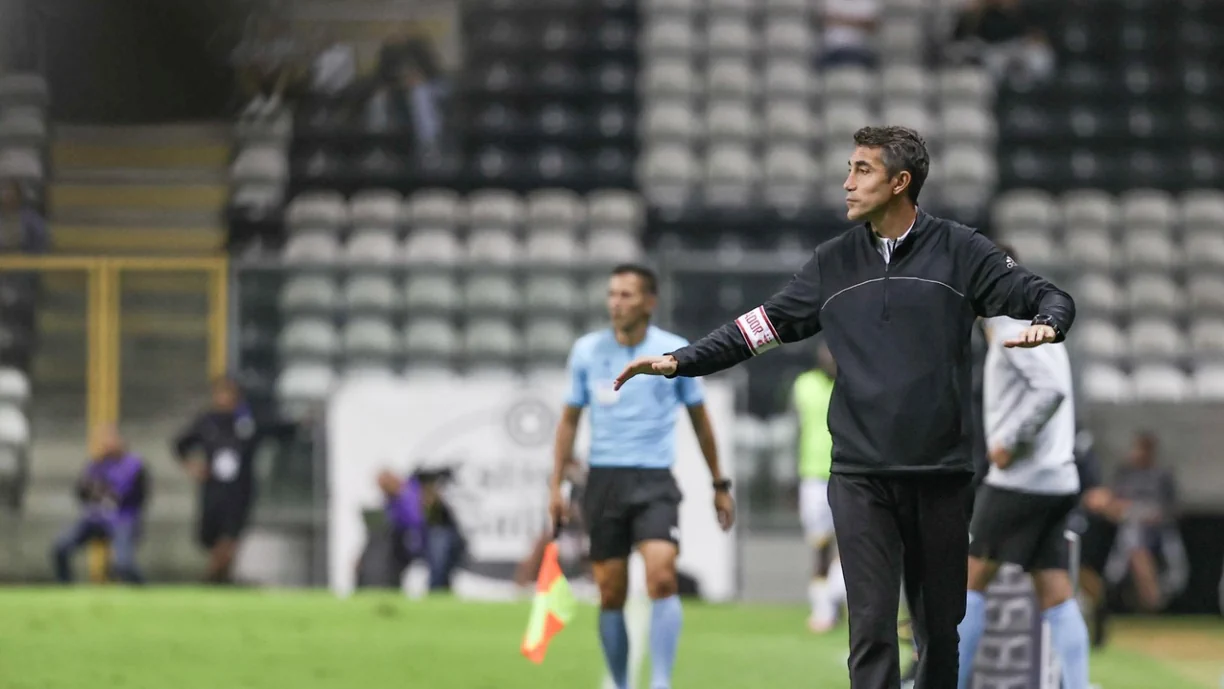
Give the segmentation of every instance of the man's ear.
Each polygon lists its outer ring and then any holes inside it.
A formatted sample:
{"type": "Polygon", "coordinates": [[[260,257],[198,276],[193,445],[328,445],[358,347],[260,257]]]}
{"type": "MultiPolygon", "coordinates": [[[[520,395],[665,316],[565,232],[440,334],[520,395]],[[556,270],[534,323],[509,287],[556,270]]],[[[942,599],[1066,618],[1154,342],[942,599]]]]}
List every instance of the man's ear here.
{"type": "Polygon", "coordinates": [[[894,195],[900,195],[904,193],[912,180],[912,176],[910,172],[906,170],[901,170],[893,179],[892,187],[894,195]]]}

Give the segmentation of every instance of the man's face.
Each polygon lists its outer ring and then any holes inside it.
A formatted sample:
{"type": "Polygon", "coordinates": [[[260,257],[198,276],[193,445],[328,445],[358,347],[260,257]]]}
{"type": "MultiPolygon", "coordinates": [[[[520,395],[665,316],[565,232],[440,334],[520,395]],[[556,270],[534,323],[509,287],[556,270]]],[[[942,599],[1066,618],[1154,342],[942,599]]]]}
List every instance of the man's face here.
{"type": "Polygon", "coordinates": [[[388,470],[384,470],[379,473],[377,480],[380,489],[388,496],[394,496],[400,491],[401,485],[400,479],[393,473],[388,470]]]}
{"type": "Polygon", "coordinates": [[[868,217],[886,205],[894,196],[893,189],[899,184],[899,180],[890,176],[882,160],[880,149],[858,146],[854,151],[849,162],[850,170],[843,187],[846,192],[847,218],[855,222],[868,217]]]}
{"type": "Polygon", "coordinates": [[[619,330],[627,330],[650,318],[656,303],[655,297],[646,291],[643,278],[635,274],[626,273],[610,276],[607,300],[609,315],[613,326],[619,330]]]}
{"type": "Polygon", "coordinates": [[[213,406],[219,411],[230,412],[234,411],[237,407],[238,401],[238,392],[236,387],[231,381],[223,381],[214,385],[212,395],[213,406]]]}
{"type": "Polygon", "coordinates": [[[1154,463],[1154,448],[1152,443],[1144,438],[1137,438],[1133,443],[1129,458],[1132,465],[1138,468],[1150,468],[1154,463]]]}
{"type": "Polygon", "coordinates": [[[123,443],[117,429],[113,426],[108,425],[100,428],[95,432],[92,443],[92,451],[93,457],[96,461],[112,457],[120,453],[123,448],[123,443]]]}

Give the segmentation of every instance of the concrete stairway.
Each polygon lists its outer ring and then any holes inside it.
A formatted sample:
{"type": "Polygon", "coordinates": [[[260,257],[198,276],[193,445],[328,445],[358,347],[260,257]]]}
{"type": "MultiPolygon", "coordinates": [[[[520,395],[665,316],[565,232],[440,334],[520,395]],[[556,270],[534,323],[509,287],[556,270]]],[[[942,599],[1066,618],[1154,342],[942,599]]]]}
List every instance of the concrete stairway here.
{"type": "MultiPolygon", "coordinates": [[[[102,256],[215,255],[224,245],[223,209],[228,193],[229,126],[190,124],[147,127],[62,126],[55,130],[49,215],[54,250],[57,254],[102,256]]],[[[124,274],[121,279],[121,426],[131,445],[149,461],[155,484],[147,540],[158,545],[147,549],[142,561],[161,577],[197,573],[198,556],[189,539],[195,492],[169,456],[172,435],[207,401],[207,278],[201,273],[165,271],[124,274]]],[[[85,276],[78,273],[48,274],[38,323],[40,344],[33,368],[34,397],[31,412],[34,440],[34,458],[25,509],[13,545],[13,558],[0,557],[0,578],[47,577],[46,548],[53,536],[77,511],[69,490],[85,456],[86,306],[85,276]]]]}

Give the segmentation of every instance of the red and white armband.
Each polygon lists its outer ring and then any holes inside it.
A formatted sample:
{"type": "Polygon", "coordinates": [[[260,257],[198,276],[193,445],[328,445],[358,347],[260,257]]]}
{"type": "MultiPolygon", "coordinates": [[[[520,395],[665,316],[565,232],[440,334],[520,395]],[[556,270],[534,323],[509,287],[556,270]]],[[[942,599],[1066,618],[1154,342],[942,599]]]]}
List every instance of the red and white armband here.
{"type": "Polygon", "coordinates": [[[780,345],[781,341],[776,330],[767,315],[764,306],[759,306],[735,319],[735,323],[749,348],[754,356],[763,353],[780,345]]]}

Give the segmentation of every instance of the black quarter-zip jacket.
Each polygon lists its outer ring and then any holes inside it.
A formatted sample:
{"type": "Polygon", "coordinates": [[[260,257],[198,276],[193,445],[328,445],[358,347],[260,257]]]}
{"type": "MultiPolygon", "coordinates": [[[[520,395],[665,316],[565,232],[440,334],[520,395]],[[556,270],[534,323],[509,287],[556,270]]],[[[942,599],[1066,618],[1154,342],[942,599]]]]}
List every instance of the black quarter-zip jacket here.
{"type": "Polygon", "coordinates": [[[1072,297],[1018,264],[978,231],[919,211],[912,230],[894,249],[888,264],[878,252],[872,228],[862,224],[819,246],[808,261],[783,289],[760,306],[688,346],[670,353],[679,362],[676,375],[694,377],[719,372],[784,343],[798,342],[822,331],[838,368],[827,421],[833,440],[832,472],[905,475],[945,472],[973,472],[971,449],[975,417],[972,399],[971,330],[977,317],[1005,315],[1020,319],[1049,318],[1063,339],[1073,323],[1075,308],[1072,297]]]}

